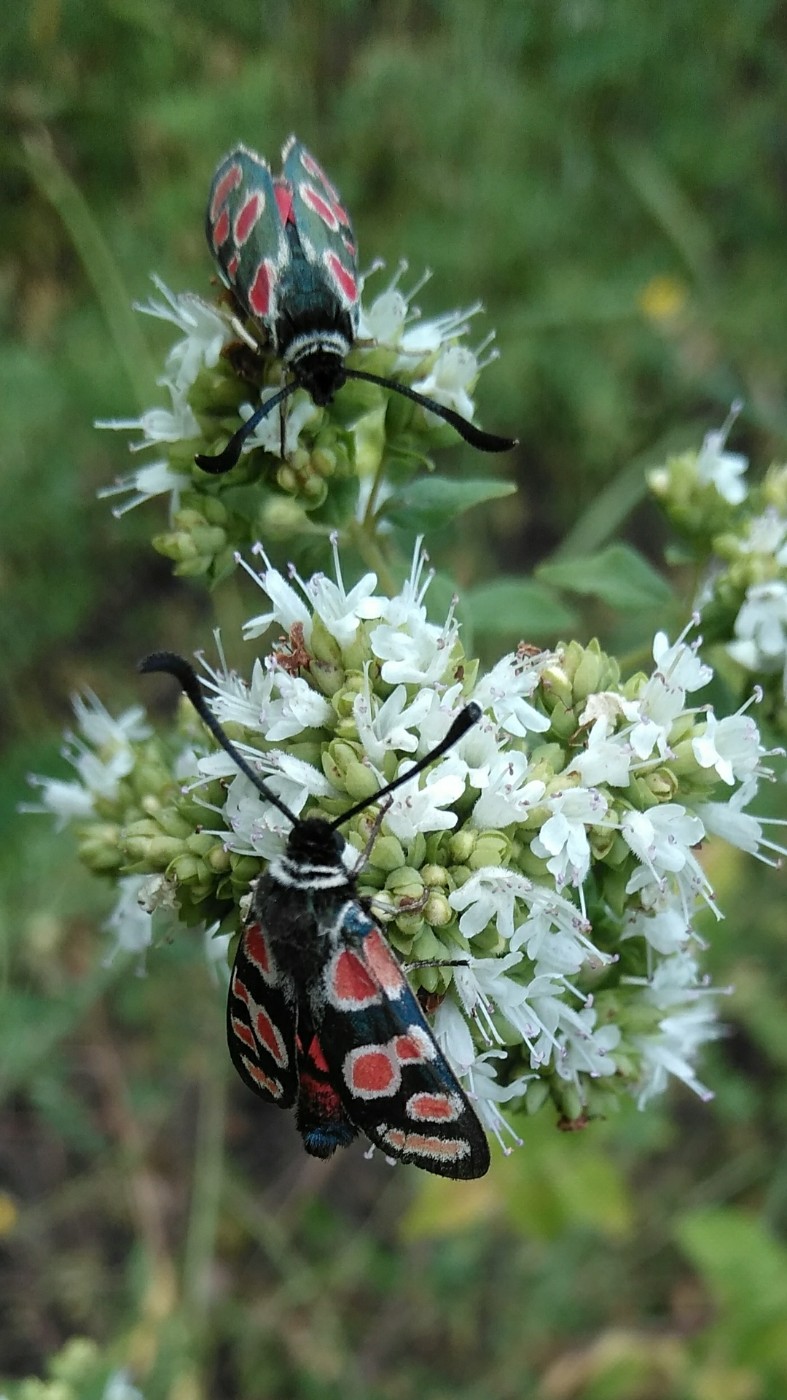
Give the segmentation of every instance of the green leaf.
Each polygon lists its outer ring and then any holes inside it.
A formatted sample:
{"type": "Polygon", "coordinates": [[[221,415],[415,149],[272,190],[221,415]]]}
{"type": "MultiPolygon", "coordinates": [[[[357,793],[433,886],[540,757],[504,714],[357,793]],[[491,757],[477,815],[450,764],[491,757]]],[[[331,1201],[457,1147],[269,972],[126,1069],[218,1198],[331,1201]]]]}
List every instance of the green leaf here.
{"type": "Polygon", "coordinates": [[[409,529],[427,530],[438,528],[469,509],[483,502],[508,496],[516,491],[515,483],[498,479],[463,480],[431,476],[418,479],[383,505],[379,514],[398,526],[409,529]]]}
{"type": "Polygon", "coordinates": [[[727,1337],[739,1359],[756,1361],[769,1366],[778,1366],[780,1375],[787,1375],[787,1362],[784,1349],[784,1318],[787,1313],[787,1249],[754,1214],[731,1207],[710,1207],[686,1213],[675,1222],[677,1240],[704,1280],[723,1316],[734,1320],[734,1330],[727,1329],[727,1337]]]}
{"type": "Polygon", "coordinates": [[[673,596],[670,584],[634,549],[625,543],[616,543],[591,556],[543,564],[538,570],[539,579],[572,592],[597,597],[611,606],[624,611],[660,607],[670,602],[673,596]]]}
{"type": "Polygon", "coordinates": [[[510,577],[503,577],[492,582],[480,585],[463,594],[463,600],[469,612],[474,627],[480,633],[524,636],[528,639],[543,640],[568,631],[576,624],[576,614],[558,598],[551,588],[529,579],[510,577]]]}

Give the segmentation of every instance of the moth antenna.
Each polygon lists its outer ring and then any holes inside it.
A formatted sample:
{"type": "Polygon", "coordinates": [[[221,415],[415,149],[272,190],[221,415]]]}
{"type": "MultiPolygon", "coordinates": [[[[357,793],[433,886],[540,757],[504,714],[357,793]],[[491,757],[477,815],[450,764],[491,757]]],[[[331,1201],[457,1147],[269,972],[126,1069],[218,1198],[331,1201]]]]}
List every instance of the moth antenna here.
{"type": "Polygon", "coordinates": [[[330,825],[334,829],[342,825],[370,806],[383,799],[419,773],[456,744],[472,726],[478,722],[482,713],[480,706],[474,702],[469,702],[456,717],[444,739],[410,769],[377,792],[366,798],[344,813],[330,825]]]}
{"type": "Polygon", "coordinates": [[[483,431],[459,414],[429,397],[418,393],[408,386],[375,374],[345,366],[345,377],[376,384],[394,391],[434,413],[452,426],[466,442],[478,450],[489,452],[500,452],[510,450],[518,444],[518,440],[506,438],[483,431]]]}
{"type": "Polygon", "coordinates": [[[261,405],[231,438],[221,453],[214,455],[196,454],[195,463],[203,470],[212,474],[223,474],[232,469],[238,462],[243,445],[259,423],[265,419],[276,407],[299,387],[296,381],[284,387],[261,405]]]}
{"type": "Polygon", "coordinates": [[[172,675],[177,681],[204,723],[241,772],[249,779],[260,794],[280,811],[294,826],[299,820],[253,770],[227,735],[221,725],[207,705],[202,687],[197,675],[190,663],[177,654],[165,651],[151,653],[137,664],[139,673],[163,672],[172,675]]]}

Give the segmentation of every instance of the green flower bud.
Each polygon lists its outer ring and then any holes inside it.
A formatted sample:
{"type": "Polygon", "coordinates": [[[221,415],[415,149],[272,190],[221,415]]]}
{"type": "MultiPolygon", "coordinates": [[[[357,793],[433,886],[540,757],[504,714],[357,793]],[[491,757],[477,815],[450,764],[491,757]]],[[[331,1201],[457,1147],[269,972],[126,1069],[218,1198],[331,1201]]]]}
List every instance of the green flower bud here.
{"type": "Polygon", "coordinates": [[[661,767],[640,778],[640,782],[658,803],[665,803],[673,801],[679,790],[679,783],[674,774],[667,767],[661,767]]]}
{"type": "Polygon", "coordinates": [[[108,823],[93,823],[78,830],[77,836],[79,857],[88,868],[99,874],[119,871],[124,863],[124,856],[120,846],[121,830],[117,825],[108,823]]]}
{"type": "Polygon", "coordinates": [[[341,649],[334,637],[330,634],[319,616],[314,616],[313,621],[310,648],[312,655],[318,660],[345,669],[341,649]]]}
{"type": "Polygon", "coordinates": [[[169,867],[170,872],[180,884],[186,884],[197,881],[203,884],[207,879],[207,872],[204,862],[198,857],[183,851],[181,847],[181,852],[173,858],[169,867]]]}
{"type": "Polygon", "coordinates": [[[293,466],[289,463],[284,463],[277,469],[276,478],[277,483],[282,490],[290,494],[297,494],[300,485],[298,476],[293,466]]]}
{"type": "Polygon", "coordinates": [[[124,853],[128,861],[133,862],[139,867],[153,872],[167,869],[170,863],[184,851],[183,841],[161,835],[154,836],[134,835],[126,834],[123,844],[124,853]]]}
{"type": "Polygon", "coordinates": [[[407,865],[402,865],[388,876],[385,886],[389,891],[393,898],[398,901],[401,907],[402,902],[420,905],[423,899],[424,887],[420,872],[407,865]]]}
{"type": "Polygon", "coordinates": [[[597,692],[600,688],[603,669],[604,657],[597,642],[593,641],[586,647],[575,671],[573,682],[573,694],[575,707],[586,700],[589,695],[597,692]]]}
{"type": "Polygon", "coordinates": [[[420,873],[422,879],[425,886],[432,887],[443,887],[448,885],[449,881],[448,871],[443,866],[435,864],[426,864],[421,868],[420,873]]]}
{"type": "Polygon", "coordinates": [[[448,844],[449,856],[452,863],[465,864],[474,850],[477,840],[477,833],[465,827],[451,835],[448,844]]]}
{"type": "Polygon", "coordinates": [[[444,927],[451,923],[454,915],[446,897],[442,894],[433,891],[427,900],[423,913],[424,919],[434,927],[444,927]]]}
{"type": "Polygon", "coordinates": [[[308,530],[307,518],[301,505],[294,500],[279,496],[266,496],[257,514],[256,534],[262,539],[284,540],[297,536],[308,530]]]}
{"type": "Polygon", "coordinates": [[[550,1097],[550,1089],[548,1079],[539,1076],[531,1080],[526,1087],[524,1099],[526,1111],[529,1116],[534,1116],[544,1105],[550,1097]]]}
{"type": "Polygon", "coordinates": [[[511,850],[511,840],[501,831],[485,831],[480,833],[474,849],[470,855],[467,863],[472,870],[478,870],[486,866],[499,866],[505,864],[511,850]]]}
{"type": "Polygon", "coordinates": [[[355,759],[347,763],[344,774],[344,784],[350,797],[356,802],[375,795],[379,789],[379,784],[375,775],[367,765],[355,759]]]}
{"type": "Polygon", "coordinates": [[[379,835],[374,844],[370,856],[370,864],[386,872],[391,872],[399,870],[405,866],[405,854],[403,848],[397,838],[389,835],[379,835]]]}
{"type": "Polygon", "coordinates": [[[205,857],[218,843],[214,834],[206,832],[195,832],[185,841],[186,849],[195,855],[205,857]]]}
{"type": "Polygon", "coordinates": [[[400,932],[408,941],[408,945],[412,945],[412,940],[418,936],[425,926],[422,913],[414,913],[410,914],[398,913],[396,917],[396,927],[400,932]]]}
{"type": "Polygon", "coordinates": [[[337,465],[337,459],[336,452],[324,447],[315,449],[311,457],[311,467],[314,472],[327,479],[334,475],[337,465]]]}
{"type": "Polygon", "coordinates": [[[425,925],[413,941],[411,952],[412,961],[440,962],[446,960],[447,952],[444,944],[436,937],[431,928],[425,925]]]}
{"type": "Polygon", "coordinates": [[[136,823],[128,828],[128,834],[141,834],[142,827],[152,835],[157,828],[166,835],[185,842],[194,832],[194,826],[186,821],[179,812],[170,807],[161,809],[158,813],[155,822],[136,823]]]}

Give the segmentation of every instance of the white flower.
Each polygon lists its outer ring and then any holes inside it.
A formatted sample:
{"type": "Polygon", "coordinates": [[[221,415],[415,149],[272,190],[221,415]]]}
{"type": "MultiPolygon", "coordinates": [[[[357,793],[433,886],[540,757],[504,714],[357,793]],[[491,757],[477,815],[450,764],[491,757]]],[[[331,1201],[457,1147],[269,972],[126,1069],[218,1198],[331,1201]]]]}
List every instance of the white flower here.
{"type": "Polygon", "coordinates": [[[625,814],[620,823],[621,834],[632,851],[656,881],[664,872],[680,872],[690,859],[690,848],[698,844],[704,837],[704,827],[699,817],[691,814],[679,803],[666,803],[647,812],[631,811],[625,814]]]}
{"type": "Polygon", "coordinates": [[[550,726],[549,718],[526,701],[533,694],[539,683],[542,671],[552,658],[549,653],[542,653],[534,657],[524,656],[514,653],[504,657],[485,675],[479,678],[473,697],[484,710],[490,710],[498,724],[509,733],[517,737],[526,737],[529,732],[540,733],[546,732],[550,726]]]}
{"type": "Polygon", "coordinates": [[[119,506],[113,507],[112,514],[119,519],[130,510],[159,495],[171,495],[170,512],[178,511],[181,491],[189,485],[190,477],[172,469],[166,461],[160,460],[140,467],[108,486],[100,488],[97,494],[99,498],[104,499],[113,496],[128,495],[129,499],[119,506]]]}
{"type": "Polygon", "coordinates": [[[525,900],[533,888],[533,882],[523,875],[505,868],[488,866],[472,875],[466,882],[448,896],[448,902],[453,909],[462,913],[458,924],[464,937],[471,938],[481,932],[493,921],[502,938],[510,939],[514,931],[516,906],[517,900],[525,900]]]}
{"type": "Polygon", "coordinates": [[[296,736],[304,730],[323,726],[331,719],[333,712],[328,701],[303,678],[289,675],[282,668],[277,668],[275,676],[275,688],[278,692],[277,696],[272,695],[259,716],[265,738],[272,743],[280,743],[296,736]]]}
{"type": "Polygon", "coordinates": [[[143,1393],[136,1387],[131,1384],[127,1372],[123,1370],[116,1370],[108,1378],[101,1400],[144,1400],[143,1393]]]}
{"type": "Polygon", "coordinates": [[[513,1148],[505,1140],[503,1134],[507,1134],[514,1146],[522,1146],[522,1140],[515,1132],[500,1111],[498,1105],[522,1098],[533,1075],[523,1075],[504,1086],[498,1083],[495,1070],[495,1063],[506,1058],[505,1051],[489,1050],[476,1057],[466,1074],[466,1089],[481,1122],[486,1130],[493,1133],[505,1154],[509,1155],[513,1148]]]}
{"type": "Polygon", "coordinates": [[[472,826],[478,829],[503,828],[517,822],[522,822],[529,816],[531,808],[539,806],[544,797],[546,786],[542,780],[529,780],[529,761],[526,755],[517,750],[497,754],[490,764],[483,787],[470,818],[472,826]]]}
{"type": "Polygon", "coordinates": [[[683,640],[693,624],[689,625],[671,646],[665,633],[659,631],[654,638],[653,655],[657,669],[646,682],[638,698],[634,700],[621,700],[621,710],[632,726],[627,737],[638,759],[646,760],[656,748],[660,757],[669,757],[669,735],[672,725],[684,709],[686,693],[703,687],[712,678],[713,670],[698,658],[698,649],[701,641],[698,637],[690,647],[683,640]]]}
{"type": "Polygon", "coordinates": [[[703,768],[714,768],[723,781],[732,787],[736,779],[744,779],[759,771],[760,759],[764,753],[757,725],[751,717],[741,712],[718,720],[713,711],[709,710],[706,716],[705,728],[702,733],[692,740],[692,750],[699,765],[703,768]]]}
{"type": "Polygon", "coordinates": [[[109,965],[120,952],[140,955],[139,971],[144,969],[144,960],[142,956],[152,942],[152,914],[141,901],[146,900],[151,877],[144,875],[133,875],[119,878],[117,887],[118,895],[114,909],[105,922],[104,927],[114,941],[103,961],[109,965]]]}
{"type": "Polygon", "coordinates": [[[365,671],[365,689],[356,696],[353,706],[353,713],[364,752],[375,766],[379,766],[388,751],[397,750],[412,754],[418,749],[418,736],[410,731],[415,727],[419,728],[427,714],[431,712],[435,692],[421,690],[411,704],[407,705],[407,692],[404,685],[398,686],[385,701],[381,702],[369,692],[368,665],[365,671]]]}
{"type": "Polygon", "coordinates": [[[695,804],[695,809],[706,830],[765,863],[777,867],[781,864],[781,857],[787,856],[787,848],[764,838],[762,829],[766,825],[786,826],[787,820],[759,818],[743,810],[757,793],[756,779],[750,779],[734,792],[727,803],[709,802],[695,804]],[[765,851],[773,851],[777,859],[766,856],[765,851]]]}
{"type": "Polygon", "coordinates": [[[643,1002],[665,1012],[656,1032],[632,1037],[642,1056],[642,1071],[638,1099],[639,1106],[643,1107],[651,1098],[665,1089],[670,1076],[678,1078],[706,1102],[713,1096],[696,1076],[693,1066],[699,1047],[705,1042],[717,1038],[721,1033],[715,1018],[715,1008],[712,998],[720,993],[697,981],[698,971],[695,959],[687,952],[678,952],[660,963],[642,994],[643,1002]]]}
{"type": "MultiPolygon", "coordinates": [[[[285,429],[284,434],[284,458],[290,457],[298,447],[301,430],[321,416],[322,410],[316,406],[310,396],[304,391],[295,393],[276,409],[264,416],[244,441],[242,449],[244,453],[260,448],[277,457],[282,457],[281,416],[284,412],[285,429]]],[[[281,391],[279,387],[266,387],[261,390],[259,404],[242,403],[239,408],[239,416],[244,423],[263,405],[281,391]]]]}
{"type": "Polygon", "coordinates": [[[40,790],[41,798],[39,803],[21,803],[19,810],[25,812],[51,813],[57,820],[57,828],[61,829],[69,822],[90,817],[95,813],[93,796],[81,783],[52,779],[42,775],[28,774],[28,781],[30,785],[40,790]]]}
{"type": "Polygon", "coordinates": [[[589,1002],[578,1011],[570,1011],[570,1016],[563,1015],[564,1024],[558,1030],[558,1047],[555,1059],[555,1065],[558,1075],[565,1080],[577,1082],[579,1074],[585,1074],[592,1078],[596,1078],[614,1075],[618,1071],[613,1052],[621,1042],[621,1029],[615,1024],[596,1025],[597,1013],[589,1002]]]}
{"type": "Polygon", "coordinates": [[[249,640],[265,633],[275,621],[289,634],[295,625],[302,627],[304,639],[307,645],[311,637],[312,617],[310,606],[301,599],[296,591],[270,563],[262,547],[256,546],[254,552],[264,559],[265,568],[258,574],[241,560],[239,561],[256,584],[267,594],[272,606],[268,612],[256,616],[243,624],[243,637],[249,640]]]}
{"type": "Polygon", "coordinates": [[[752,517],[747,523],[745,536],[739,543],[739,548],[742,554],[760,554],[768,560],[772,560],[783,569],[787,564],[787,518],[773,507],[768,507],[762,514],[752,517]]]}
{"type": "Polygon", "coordinates": [[[469,392],[478,378],[479,366],[475,355],[468,347],[460,345],[447,345],[440,350],[431,372],[413,384],[414,390],[457,412],[466,419],[473,420],[474,404],[469,392]]]}
{"type": "Polygon", "coordinates": [[[734,626],[736,640],[728,644],[727,650],[732,657],[749,670],[770,673],[785,669],[785,690],[787,685],[787,583],[778,578],[768,582],[754,585],[747,589],[745,599],[737,615],[734,626]]]}
{"type": "Polygon", "coordinates": [[[338,552],[337,536],[333,534],[331,538],[336,578],[335,583],[322,574],[316,574],[302,587],[312,603],[314,611],[320,618],[327,630],[342,647],[354,641],[360,621],[379,617],[383,610],[383,600],[373,596],[377,585],[377,576],[371,572],[364,575],[354,587],[347,591],[344,584],[338,552]]]}
{"type": "Polygon", "coordinates": [[[192,293],[173,293],[158,276],[152,275],[152,281],[165,300],[134,304],[134,310],[171,323],[184,332],[184,338],[170,349],[166,363],[168,374],[177,390],[184,393],[192,386],[202,368],[215,366],[223,348],[236,334],[230,318],[192,293]]]}
{"type": "MultiPolygon", "coordinates": [[[[627,787],[630,780],[633,749],[626,737],[609,732],[612,726],[609,716],[604,713],[598,715],[586,736],[586,747],[574,756],[565,770],[566,774],[576,772],[587,787],[593,787],[602,782],[612,786],[627,787]]],[[[580,719],[585,723],[585,714],[580,719]]]]}
{"type": "MultiPolygon", "coordinates": [[[[388,830],[399,839],[406,842],[418,833],[451,829],[456,826],[458,818],[454,812],[442,810],[457,801],[464,793],[464,780],[456,775],[445,771],[443,764],[427,773],[423,786],[413,789],[406,784],[392,796],[391,805],[386,812],[385,824],[388,830]]],[[[410,763],[400,765],[399,774],[408,770],[410,763]]]]}
{"type": "Polygon", "coordinates": [[[698,479],[701,483],[714,485],[721,496],[731,505],[739,505],[747,497],[747,486],[743,478],[749,463],[745,456],[724,451],[728,435],[737,413],[733,411],[722,429],[707,432],[697,458],[696,467],[698,479]]]}
{"type": "Polygon", "coordinates": [[[596,824],[604,818],[608,807],[606,798],[596,789],[572,788],[548,798],[546,802],[552,814],[544,823],[530,845],[533,853],[546,861],[547,867],[555,877],[559,889],[565,883],[581,886],[589,871],[591,855],[586,826],[596,824]]]}

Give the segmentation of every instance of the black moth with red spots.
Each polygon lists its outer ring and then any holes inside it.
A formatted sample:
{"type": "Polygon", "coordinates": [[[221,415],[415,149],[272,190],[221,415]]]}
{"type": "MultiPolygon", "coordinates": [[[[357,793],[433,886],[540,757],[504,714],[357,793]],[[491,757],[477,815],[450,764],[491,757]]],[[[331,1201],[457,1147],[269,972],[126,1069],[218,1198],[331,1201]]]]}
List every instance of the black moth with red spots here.
{"type": "Polygon", "coordinates": [[[388,1156],[446,1177],[466,1180],[482,1176],[489,1168],[489,1149],[483,1127],[434,1038],[400,964],[357,889],[357,871],[344,864],[345,842],[336,828],[401,785],[454,745],[480,717],[480,708],[471,702],[459,713],[444,740],[405,775],[333,821],[296,817],[251,769],[208,708],[195,672],[183,658],[164,651],[150,655],[139,665],[143,672],[162,671],[174,675],[210,730],[248,779],[293,823],[286,850],[254,885],[249,919],[242,932],[231,975],[227,1012],[228,1043],[232,1061],[245,1084],[268,1102],[294,1109],[306,1151],[324,1159],[362,1133],[388,1156]]]}
{"type": "Polygon", "coordinates": [[[237,463],[243,444],[256,426],[299,387],[305,388],[319,407],[329,404],[348,378],[374,383],[402,394],[446,420],[468,442],[481,451],[508,451],[516,441],[486,433],[452,410],[402,384],[346,365],[345,361],[357,338],[360,288],[356,246],[351,223],[334,186],[302,144],[292,135],[282,148],[282,174],[274,178],[268,163],[248,148],[239,146],[222,160],[213,179],[207,211],[206,229],[209,246],[242,313],[261,331],[264,344],[280,359],[291,380],[252,414],[219,455],[197,455],[197,465],[215,475],[229,470],[237,463]]]}

